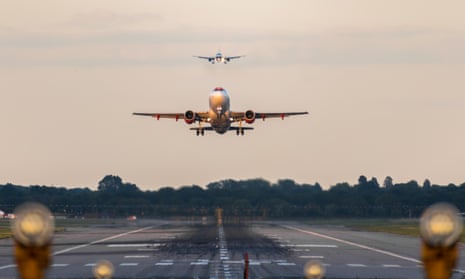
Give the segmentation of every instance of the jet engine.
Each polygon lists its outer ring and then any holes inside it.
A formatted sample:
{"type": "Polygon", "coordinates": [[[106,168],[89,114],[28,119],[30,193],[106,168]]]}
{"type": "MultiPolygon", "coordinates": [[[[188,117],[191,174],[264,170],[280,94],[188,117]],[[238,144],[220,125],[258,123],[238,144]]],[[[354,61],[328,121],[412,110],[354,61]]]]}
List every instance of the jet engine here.
{"type": "Polygon", "coordinates": [[[244,114],[244,119],[246,123],[251,124],[255,121],[255,116],[256,118],[255,112],[251,110],[247,110],[244,114]]]}
{"type": "Polygon", "coordinates": [[[184,114],[184,120],[187,124],[191,124],[195,122],[197,114],[191,110],[187,110],[184,114]]]}

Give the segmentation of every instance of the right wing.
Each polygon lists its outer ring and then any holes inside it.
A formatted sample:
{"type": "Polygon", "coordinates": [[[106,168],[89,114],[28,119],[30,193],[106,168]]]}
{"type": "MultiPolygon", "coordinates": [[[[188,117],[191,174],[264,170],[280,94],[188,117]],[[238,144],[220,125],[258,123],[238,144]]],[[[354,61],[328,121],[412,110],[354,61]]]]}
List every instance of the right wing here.
{"type": "Polygon", "coordinates": [[[215,58],[216,57],[212,57],[198,56],[192,56],[194,57],[202,59],[205,59],[209,61],[209,62],[214,60],[215,58]]]}
{"type": "MultiPolygon", "coordinates": [[[[185,113],[140,113],[136,112],[132,114],[134,115],[141,116],[146,116],[155,118],[158,120],[161,118],[175,119],[176,121],[180,119],[185,119],[185,113]]],[[[197,121],[206,122],[208,117],[208,112],[195,112],[195,120],[197,121]]]]}

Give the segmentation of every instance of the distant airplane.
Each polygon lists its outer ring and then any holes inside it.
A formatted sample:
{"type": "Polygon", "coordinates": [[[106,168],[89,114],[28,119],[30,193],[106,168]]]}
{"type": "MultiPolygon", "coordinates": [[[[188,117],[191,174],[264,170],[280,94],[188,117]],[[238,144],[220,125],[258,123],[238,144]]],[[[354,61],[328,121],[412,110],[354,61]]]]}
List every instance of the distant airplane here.
{"type": "Polygon", "coordinates": [[[225,64],[229,62],[233,59],[237,59],[243,57],[244,57],[244,55],[236,56],[224,56],[221,52],[217,52],[215,56],[193,56],[202,59],[206,59],[213,64],[218,63],[223,63],[225,64]]]}
{"type": "Polygon", "coordinates": [[[244,130],[252,130],[252,127],[242,127],[243,122],[251,125],[256,119],[277,118],[283,119],[287,116],[308,114],[308,112],[284,112],[268,113],[256,112],[252,110],[247,110],[243,112],[238,112],[230,111],[230,99],[226,90],[221,87],[217,87],[209,94],[209,111],[205,112],[195,112],[191,110],[188,110],[183,113],[133,113],[133,115],[146,116],[154,117],[158,120],[161,118],[169,118],[177,120],[182,119],[188,124],[192,124],[198,122],[198,127],[190,128],[190,130],[195,130],[197,135],[204,135],[204,131],[214,131],[219,134],[223,134],[230,130],[235,130],[237,135],[244,135],[244,130]],[[231,126],[231,124],[237,122],[238,122],[238,126],[231,126]],[[203,124],[209,124],[210,126],[204,127],[203,124]]]}

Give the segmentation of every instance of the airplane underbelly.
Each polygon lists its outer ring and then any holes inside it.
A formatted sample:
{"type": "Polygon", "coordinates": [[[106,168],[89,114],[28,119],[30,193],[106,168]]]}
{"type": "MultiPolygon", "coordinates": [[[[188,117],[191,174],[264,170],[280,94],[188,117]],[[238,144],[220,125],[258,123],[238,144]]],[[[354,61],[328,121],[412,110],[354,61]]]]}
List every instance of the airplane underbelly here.
{"type": "Polygon", "coordinates": [[[225,115],[217,116],[216,113],[214,117],[211,117],[210,124],[215,131],[222,134],[229,130],[230,124],[231,124],[229,118],[225,115]]]}

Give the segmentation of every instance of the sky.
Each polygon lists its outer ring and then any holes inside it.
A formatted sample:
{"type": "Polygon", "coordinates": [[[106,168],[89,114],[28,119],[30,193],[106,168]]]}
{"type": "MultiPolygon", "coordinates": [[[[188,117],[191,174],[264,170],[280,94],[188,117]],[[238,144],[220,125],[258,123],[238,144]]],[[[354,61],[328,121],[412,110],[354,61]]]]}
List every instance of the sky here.
{"type": "Polygon", "coordinates": [[[262,178],[272,182],[288,178],[300,183],[320,183],[325,189],[339,182],[356,183],[359,176],[376,177],[381,183],[388,174],[397,182],[429,179],[435,184],[465,183],[465,30],[465,1],[335,0],[180,1],[126,0],[45,0],[41,1],[7,0],[0,3],[0,184],[45,185],[95,188],[104,175],[113,174],[146,190],[155,190],[163,186],[204,185],[217,180],[262,178]],[[208,109],[208,94],[217,86],[224,87],[230,94],[232,111],[244,111],[250,109],[261,112],[308,111],[310,115],[254,122],[254,131],[247,131],[243,138],[232,133],[222,135],[211,133],[199,138],[184,121],[160,120],[131,116],[132,112],[165,112],[204,111],[208,109]],[[214,55],[219,49],[226,55],[247,55],[226,65],[213,65],[191,56],[196,55],[214,55]]]}

